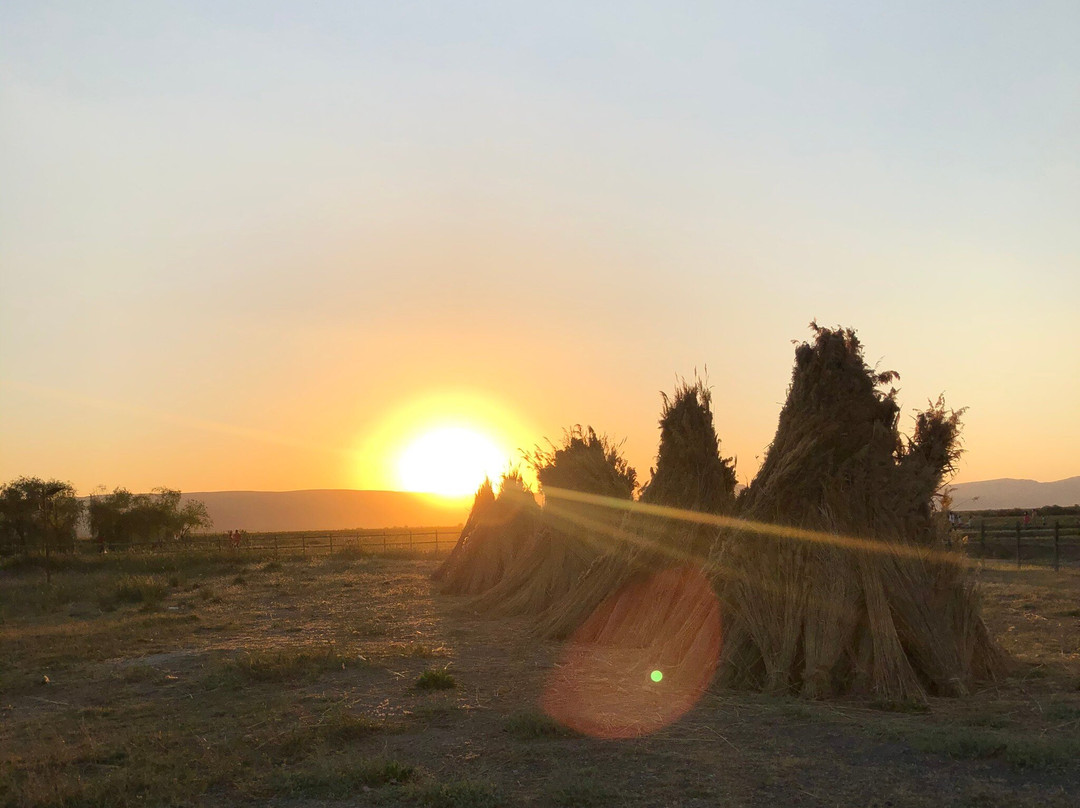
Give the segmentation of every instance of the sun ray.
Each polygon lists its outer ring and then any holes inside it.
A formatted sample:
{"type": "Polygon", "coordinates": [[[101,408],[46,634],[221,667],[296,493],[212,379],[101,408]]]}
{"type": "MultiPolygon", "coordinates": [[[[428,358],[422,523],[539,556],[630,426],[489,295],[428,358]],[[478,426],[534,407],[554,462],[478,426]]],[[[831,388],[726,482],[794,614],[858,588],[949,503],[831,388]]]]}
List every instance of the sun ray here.
{"type": "MultiPolygon", "coordinates": [[[[796,539],[809,542],[830,544],[843,549],[885,553],[904,557],[962,565],[968,563],[963,555],[956,552],[875,539],[754,521],[738,518],[585,493],[571,490],[546,487],[543,492],[545,499],[579,502],[618,510],[631,511],[652,516],[731,529],[779,538],[796,539]]],[[[609,528],[603,530],[614,537],[623,538],[628,535],[627,531],[609,528]]],[[[598,528],[601,522],[572,516],[568,518],[589,522],[588,527],[598,528]]],[[[639,538],[638,542],[648,542],[639,538]]]]}

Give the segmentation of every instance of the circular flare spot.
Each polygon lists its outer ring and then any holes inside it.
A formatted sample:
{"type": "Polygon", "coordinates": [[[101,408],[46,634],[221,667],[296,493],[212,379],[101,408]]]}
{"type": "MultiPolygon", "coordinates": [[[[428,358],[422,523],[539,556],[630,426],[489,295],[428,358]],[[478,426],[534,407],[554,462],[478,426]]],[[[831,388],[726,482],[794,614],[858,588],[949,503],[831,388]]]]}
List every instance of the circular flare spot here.
{"type": "Polygon", "coordinates": [[[715,672],[721,637],[720,605],[707,578],[698,566],[690,564],[636,577],[600,604],[572,637],[563,652],[560,664],[548,679],[540,704],[550,717],[580,733],[599,738],[635,738],[667,727],[691,709],[707,688],[715,672]],[[653,686],[664,679],[664,688],[653,686]]]}

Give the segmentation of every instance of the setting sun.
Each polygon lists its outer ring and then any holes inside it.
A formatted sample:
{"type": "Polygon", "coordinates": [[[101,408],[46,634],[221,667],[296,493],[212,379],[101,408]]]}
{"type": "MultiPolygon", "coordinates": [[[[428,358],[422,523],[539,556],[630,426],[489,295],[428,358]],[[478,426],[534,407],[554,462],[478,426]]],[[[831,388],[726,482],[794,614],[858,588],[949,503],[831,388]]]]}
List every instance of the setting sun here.
{"type": "MultiPolygon", "coordinates": [[[[364,436],[357,446],[354,485],[359,489],[413,491],[457,498],[473,494],[487,475],[495,483],[520,455],[519,447],[533,444],[540,430],[519,415],[514,405],[482,390],[455,388],[431,390],[422,395],[386,401],[383,417],[366,426],[364,436]]],[[[527,466],[523,471],[529,483],[535,483],[527,466]]]]}
{"type": "Polygon", "coordinates": [[[401,487],[405,490],[433,493],[445,496],[464,496],[476,490],[486,476],[495,479],[506,468],[509,457],[492,439],[468,427],[453,426],[437,428],[422,434],[411,442],[401,454],[398,463],[398,474],[401,487]]]}

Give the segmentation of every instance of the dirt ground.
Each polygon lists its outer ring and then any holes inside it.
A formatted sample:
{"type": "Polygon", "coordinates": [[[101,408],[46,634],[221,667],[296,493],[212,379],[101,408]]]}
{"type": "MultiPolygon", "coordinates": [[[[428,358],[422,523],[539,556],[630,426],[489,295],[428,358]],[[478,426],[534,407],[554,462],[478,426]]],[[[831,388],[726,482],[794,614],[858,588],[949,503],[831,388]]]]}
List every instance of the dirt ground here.
{"type": "Polygon", "coordinates": [[[48,587],[38,566],[0,569],[0,806],[255,805],[601,806],[1080,806],[1080,572],[990,567],[981,570],[987,621],[1015,662],[1008,678],[964,699],[934,699],[926,711],[900,712],[877,708],[868,700],[809,702],[713,689],[676,722],[644,737],[605,741],[572,733],[543,714],[540,697],[560,675],[561,646],[534,638],[527,620],[490,620],[430,591],[431,559],[339,555],[320,559],[224,558],[105,558],[59,570],[48,587]]]}

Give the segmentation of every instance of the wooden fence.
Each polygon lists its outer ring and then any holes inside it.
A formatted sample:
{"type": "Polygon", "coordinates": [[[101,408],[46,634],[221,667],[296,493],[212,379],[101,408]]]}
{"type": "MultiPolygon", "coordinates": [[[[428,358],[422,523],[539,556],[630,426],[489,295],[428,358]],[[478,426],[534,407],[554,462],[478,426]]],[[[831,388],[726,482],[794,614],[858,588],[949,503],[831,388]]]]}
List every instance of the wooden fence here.
{"type": "Polygon", "coordinates": [[[365,552],[419,551],[436,553],[450,550],[457,541],[460,529],[446,528],[426,528],[422,529],[386,530],[375,532],[344,533],[340,532],[288,534],[242,534],[239,545],[232,544],[227,537],[196,537],[195,546],[218,550],[233,549],[243,551],[260,551],[265,553],[310,555],[329,554],[349,550],[365,552]]]}
{"type": "Polygon", "coordinates": [[[1059,520],[1025,524],[1021,519],[1010,525],[998,519],[991,522],[976,520],[969,524],[956,526],[951,531],[952,543],[970,557],[1014,560],[1018,568],[1025,563],[1038,566],[1052,566],[1056,571],[1064,564],[1080,564],[1080,525],[1073,520],[1065,521],[1059,520]]]}
{"type": "MultiPolygon", "coordinates": [[[[226,534],[194,535],[180,541],[122,543],[107,543],[103,545],[93,540],[77,540],[72,544],[51,547],[53,552],[74,552],[79,554],[129,552],[211,552],[224,551],[281,555],[323,555],[352,550],[362,552],[416,552],[437,553],[451,550],[460,534],[461,527],[440,527],[436,528],[398,528],[372,531],[346,531],[274,533],[242,533],[238,544],[226,534]]],[[[0,547],[0,555],[17,553],[20,549],[0,547]]]]}
{"type": "MultiPolygon", "coordinates": [[[[284,533],[244,533],[238,545],[226,535],[216,534],[191,536],[184,541],[104,545],[106,552],[163,552],[220,551],[247,552],[280,555],[323,555],[350,550],[364,552],[425,552],[436,553],[449,551],[457,541],[461,527],[430,528],[284,533]]],[[[990,520],[974,520],[970,523],[953,527],[950,533],[951,546],[972,558],[990,558],[1015,560],[1016,565],[1052,566],[1056,571],[1063,565],[1080,565],[1080,524],[1074,519],[1025,524],[1020,519],[1010,524],[998,518],[990,520]]],[[[72,546],[52,547],[53,552],[97,553],[103,549],[96,541],[78,540],[72,546]]],[[[0,556],[20,551],[14,547],[0,547],[0,556]]]]}

